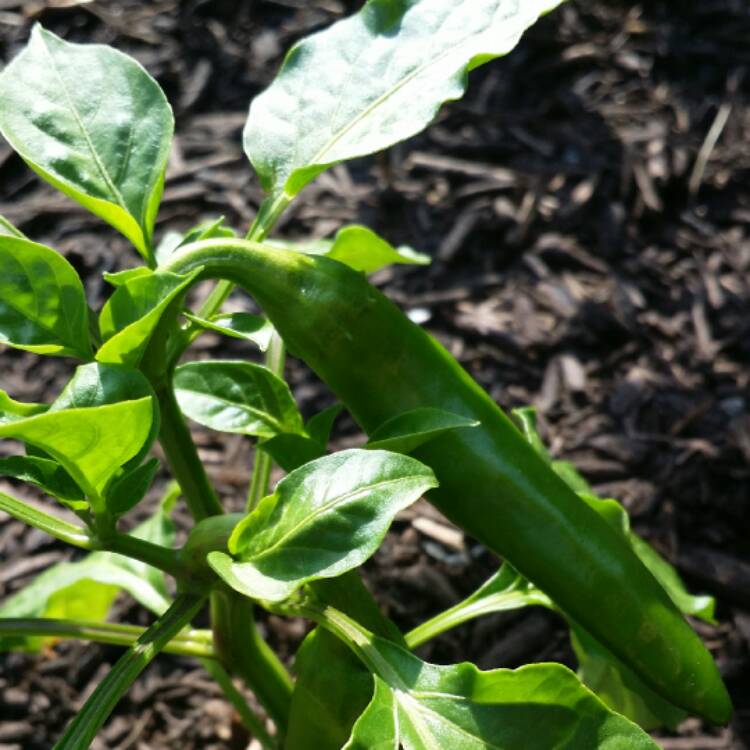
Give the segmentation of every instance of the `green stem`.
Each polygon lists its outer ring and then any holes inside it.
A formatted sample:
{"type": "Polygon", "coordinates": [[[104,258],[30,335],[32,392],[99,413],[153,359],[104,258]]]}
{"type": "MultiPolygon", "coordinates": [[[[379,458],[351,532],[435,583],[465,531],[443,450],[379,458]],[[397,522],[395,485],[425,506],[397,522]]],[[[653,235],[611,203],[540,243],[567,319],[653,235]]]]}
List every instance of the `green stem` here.
{"type": "Polygon", "coordinates": [[[198,613],[206,597],[184,594],[179,596],[165,613],[124,653],[88,699],[81,710],[68,726],[63,736],[55,746],[53,750],[86,750],[120,699],[145,668],[190,621],[198,613]]]}
{"type": "Polygon", "coordinates": [[[102,548],[140,561],[152,566],[174,577],[179,580],[186,581],[190,578],[191,570],[181,559],[178,551],[126,534],[117,533],[106,540],[102,548]]]}
{"type": "Polygon", "coordinates": [[[267,731],[261,718],[254,713],[240,692],[235,686],[228,672],[216,661],[205,660],[202,664],[209,674],[216,682],[222,690],[224,694],[236,711],[242,722],[260,744],[263,750],[277,750],[278,744],[267,731]]]}
{"type": "Polygon", "coordinates": [[[232,672],[238,675],[253,691],[266,709],[278,728],[279,734],[283,734],[288,721],[293,685],[287,670],[258,632],[254,619],[254,607],[251,601],[231,591],[222,589],[214,592],[211,598],[211,612],[214,635],[214,646],[221,662],[232,672]]]}
{"type": "Polygon", "coordinates": [[[166,384],[157,391],[161,410],[161,419],[160,440],[173,476],[178,482],[193,517],[198,520],[223,513],[223,509],[205,471],[175,397],[171,384],[166,384]]]}
{"type": "MultiPolygon", "coordinates": [[[[143,627],[123,624],[101,623],[49,618],[0,618],[0,634],[4,636],[25,637],[61,638],[90,641],[114,645],[131,646],[147,631],[143,627]]],[[[199,630],[188,630],[174,636],[162,649],[166,653],[199,657],[205,659],[215,659],[216,657],[211,641],[211,631],[199,630]]]]}
{"type": "MultiPolygon", "coordinates": [[[[259,446],[255,453],[255,461],[247,498],[246,508],[248,512],[253,510],[261,499],[267,495],[273,460],[270,455],[259,446]]],[[[282,378],[285,365],[286,356],[284,342],[275,330],[271,338],[265,357],[265,365],[276,375],[282,378]]]]}
{"type": "Polygon", "coordinates": [[[64,542],[84,549],[91,550],[96,548],[96,543],[94,538],[87,529],[70,523],[55,516],[4,493],[0,492],[0,510],[23,522],[36,528],[64,542]]]}
{"type": "Polygon", "coordinates": [[[461,603],[439,614],[418,626],[404,636],[409,649],[414,649],[435,637],[466,622],[484,615],[521,608],[532,605],[549,606],[549,600],[540,593],[539,596],[525,592],[500,592],[469,603],[461,603]]]}

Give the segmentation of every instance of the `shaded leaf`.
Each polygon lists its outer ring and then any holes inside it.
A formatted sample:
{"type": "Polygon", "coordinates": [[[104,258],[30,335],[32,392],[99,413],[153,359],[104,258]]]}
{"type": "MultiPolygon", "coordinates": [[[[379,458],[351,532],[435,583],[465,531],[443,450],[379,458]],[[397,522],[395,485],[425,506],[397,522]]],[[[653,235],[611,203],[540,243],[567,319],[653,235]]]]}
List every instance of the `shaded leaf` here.
{"type": "Polygon", "coordinates": [[[37,353],[91,359],[92,353],[88,330],[88,309],[81,281],[72,266],[60,254],[49,248],[18,237],[0,235],[0,266],[3,270],[0,280],[0,343],[37,353]]]}
{"type": "Polygon", "coordinates": [[[201,271],[197,270],[191,274],[183,276],[165,272],[156,272],[145,275],[134,275],[118,288],[102,309],[99,320],[100,328],[104,342],[97,352],[96,358],[100,362],[125,364],[134,367],[138,365],[153,334],[163,315],[171,304],[185,291],[201,271]]]}
{"type": "Polygon", "coordinates": [[[362,564],[377,549],[396,513],[416,500],[437,483],[431,470],[414,459],[381,451],[348,450],[318,459],[292,472],[279,482],[274,493],[266,498],[236,526],[229,540],[228,549],[237,559],[220,552],[211,553],[207,558],[215,571],[233,588],[250,597],[274,601],[284,600],[303,584],[317,579],[335,577],[362,564]]]}
{"type": "Polygon", "coordinates": [[[637,726],[609,709],[581,684],[572,672],[558,664],[534,664],[515,670],[499,669],[483,673],[472,664],[441,666],[425,663],[408,651],[383,639],[373,636],[368,644],[359,647],[374,673],[375,686],[372,701],[355,725],[345,750],[398,749],[399,744],[406,750],[435,750],[439,748],[459,748],[463,750],[485,750],[489,748],[523,748],[527,750],[562,750],[599,749],[657,750],[657,745],[637,726]]]}
{"type": "Polygon", "coordinates": [[[174,126],[171,109],[160,87],[135,60],[107,46],[69,44],[36,24],[26,47],[0,74],[0,99],[5,104],[0,111],[0,131],[31,168],[47,181],[122,232],[146,259],[150,258],[153,227],[163,187],[164,174],[174,126]]]}
{"type": "Polygon", "coordinates": [[[262,442],[262,449],[269,454],[274,461],[286,472],[290,472],[313,460],[325,455],[325,448],[307,436],[298,434],[283,433],[262,442]]]}
{"type": "Polygon", "coordinates": [[[263,353],[267,350],[274,332],[272,324],[263,317],[247,313],[237,312],[239,313],[220,313],[208,319],[201,318],[190,313],[184,313],[187,319],[205,329],[214,331],[235,338],[248,340],[256,344],[263,353]]]}
{"type": "Polygon", "coordinates": [[[244,132],[244,149],[258,173],[265,191],[294,196],[310,181],[333,163],[376,152],[419,132],[432,121],[444,101],[461,98],[467,85],[467,71],[511,50],[538,15],[558,5],[558,0],[370,0],[359,13],[297,43],[287,54],[281,70],[269,89],[253,100],[244,132]]]}
{"type": "Polygon", "coordinates": [[[88,506],[82,491],[70,475],[60,464],[53,460],[32,456],[11,456],[0,459],[0,476],[10,477],[33,484],[49,494],[55,497],[74,510],[85,510],[88,506]]]}
{"type": "Polygon", "coordinates": [[[478,421],[438,409],[429,407],[425,407],[402,413],[380,425],[371,435],[366,447],[370,449],[380,449],[408,453],[414,450],[426,442],[453,430],[478,426],[478,421]]]}
{"type": "Polygon", "coordinates": [[[282,433],[302,433],[302,420],[288,385],[266,367],[248,362],[219,360],[186,363],[176,369],[173,382],[177,400],[183,413],[200,424],[219,431],[236,433],[265,438],[269,438],[282,433]]]}
{"type": "Polygon", "coordinates": [[[311,439],[319,444],[324,448],[328,445],[330,434],[336,419],[343,410],[343,404],[337,403],[325,409],[311,417],[305,425],[305,430],[311,439]]]}
{"type": "Polygon", "coordinates": [[[113,483],[107,494],[106,502],[108,510],[116,517],[122,516],[138,504],[143,498],[149,489],[159,466],[158,460],[154,458],[147,462],[127,472],[113,483]]]}

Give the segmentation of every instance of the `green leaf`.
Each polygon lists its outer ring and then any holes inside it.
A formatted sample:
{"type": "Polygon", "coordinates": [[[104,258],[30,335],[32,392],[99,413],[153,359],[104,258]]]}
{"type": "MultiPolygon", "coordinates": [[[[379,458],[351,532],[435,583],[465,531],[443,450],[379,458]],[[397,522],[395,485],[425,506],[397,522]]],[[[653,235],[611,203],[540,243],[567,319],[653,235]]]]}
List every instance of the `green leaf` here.
{"type": "Polygon", "coordinates": [[[154,272],[146,266],[139,266],[115,272],[103,272],[103,277],[109,284],[117,288],[124,285],[130,280],[141,277],[150,275],[154,272]]]}
{"type": "Polygon", "coordinates": [[[438,409],[429,407],[424,407],[405,412],[387,421],[378,427],[371,435],[366,447],[370,449],[379,449],[388,450],[404,453],[409,453],[425,443],[453,430],[478,426],[480,422],[438,409]]]}
{"type": "Polygon", "coordinates": [[[95,407],[127,401],[132,401],[147,397],[151,398],[152,412],[151,427],[147,437],[138,453],[123,466],[128,470],[140,464],[158,435],[160,426],[160,408],[154,392],[149,382],[141,372],[121,365],[93,362],[78,367],[74,375],[49,408],[50,412],[95,407]]]}
{"type": "Polygon", "coordinates": [[[342,404],[336,403],[311,417],[305,425],[305,430],[311,439],[319,444],[324,448],[327,446],[334,423],[344,408],[342,404]]]}
{"type": "Polygon", "coordinates": [[[282,433],[301,433],[303,428],[300,414],[287,384],[267,368],[253,363],[238,361],[204,361],[188,363],[177,368],[173,380],[176,398],[183,413],[195,421],[214,430],[243,434],[263,438],[269,438],[282,433]]]}
{"type": "Polygon", "coordinates": [[[224,335],[253,342],[264,352],[267,350],[274,332],[274,328],[270,322],[262,317],[248,313],[220,313],[213,316],[208,320],[186,312],[184,314],[187,319],[205,329],[215,331],[224,335]]]}
{"type": "Polygon", "coordinates": [[[50,407],[46,404],[20,402],[13,399],[4,391],[0,389],[0,424],[13,421],[37,414],[44,413],[50,407]]]}
{"type": "Polygon", "coordinates": [[[463,750],[485,750],[489,748],[523,748],[527,750],[563,750],[600,749],[657,750],[658,746],[634,724],[610,710],[579,682],[572,672],[558,664],[534,664],[515,670],[499,669],[483,673],[472,664],[441,666],[425,663],[403,648],[378,637],[372,637],[369,643],[358,646],[374,671],[374,691],[372,701],[355,725],[345,750],[371,750],[377,748],[416,750],[435,750],[439,748],[459,748],[463,750]]]}
{"type": "Polygon", "coordinates": [[[163,189],[164,175],[174,127],[171,109],[160,87],[135,60],[107,46],[69,44],[36,24],[27,47],[0,73],[0,131],[28,165],[44,179],[124,234],[146,259],[150,261],[154,221],[163,189]]]}
{"type": "Polygon", "coordinates": [[[326,454],[325,447],[305,435],[285,433],[276,435],[262,443],[262,449],[286,472],[290,472],[326,454]]]}
{"type": "Polygon", "coordinates": [[[6,219],[0,214],[0,236],[9,236],[23,239],[27,239],[24,234],[13,225],[6,219]]]}
{"type": "Polygon", "coordinates": [[[19,480],[31,483],[60,500],[67,506],[75,510],[85,510],[88,506],[82,491],[67,471],[56,461],[34,456],[12,456],[0,459],[0,476],[12,477],[19,480]]]}
{"type": "Polygon", "coordinates": [[[250,597],[272,601],[284,600],[303,584],[317,579],[335,577],[360,565],[375,552],[397,512],[415,501],[437,483],[431,470],[414,459],[381,451],[348,450],[318,459],[292,472],[278,484],[275,492],[266,498],[234,528],[227,547],[237,560],[221,552],[210,553],[208,562],[230,587],[250,597]]]}
{"type": "Polygon", "coordinates": [[[560,0],[385,0],[370,0],[359,13],[299,42],[289,51],[279,74],[270,87],[253,101],[244,132],[244,147],[266,191],[292,197],[321,172],[338,162],[382,150],[421,131],[433,120],[444,101],[459,99],[466,89],[468,71],[512,50],[525,30],[538,16],[559,4],[560,0]]]}
{"type": "Polygon", "coordinates": [[[339,230],[333,240],[320,240],[302,243],[277,240],[268,241],[269,244],[312,255],[324,255],[347,265],[355,270],[370,274],[394,264],[429,265],[431,258],[427,255],[418,252],[407,246],[395,247],[367,227],[360,225],[350,225],[339,230]]]}
{"type": "Polygon", "coordinates": [[[159,466],[159,461],[155,458],[127,472],[113,483],[107,494],[106,503],[109,510],[114,516],[119,517],[127,513],[141,501],[149,489],[159,466]]]}
{"type": "Polygon", "coordinates": [[[100,328],[104,343],[98,351],[96,357],[99,362],[120,363],[134,367],[138,365],[156,328],[167,309],[190,285],[201,270],[197,270],[189,275],[182,276],[166,272],[156,272],[145,275],[134,275],[118,288],[102,309],[99,320],[100,328]]]}
{"type": "Polygon", "coordinates": [[[156,258],[158,265],[162,265],[178,248],[191,243],[206,239],[236,237],[235,232],[224,225],[225,217],[221,216],[217,219],[200,223],[183,235],[177,232],[168,232],[159,244],[156,251],[156,258]]]}
{"type": "Polygon", "coordinates": [[[66,259],[50,248],[16,237],[0,235],[0,266],[3,270],[0,280],[0,343],[36,353],[90,359],[92,354],[88,330],[88,309],[82,285],[76,272],[66,259]]]}
{"type": "MultiPolygon", "coordinates": [[[[170,605],[164,573],[150,566],[115,553],[95,551],[78,562],[57,563],[35,578],[31,583],[9,598],[0,607],[0,618],[58,617],[64,619],[80,619],[88,621],[101,621],[105,620],[119,591],[124,590],[143,606],[159,615],[170,605]]],[[[149,519],[134,530],[133,535],[163,546],[172,547],[175,535],[174,526],[168,516],[166,509],[162,507],[149,519]]],[[[0,650],[38,650],[44,643],[44,639],[0,638],[0,650]]]]}
{"type": "Polygon", "coordinates": [[[152,398],[143,399],[84,409],[73,409],[51,412],[0,425],[0,438],[12,438],[29,443],[45,451],[63,466],[87,495],[96,512],[103,510],[102,495],[104,488],[120,467],[140,450],[150,432],[152,412],[152,398]]]}

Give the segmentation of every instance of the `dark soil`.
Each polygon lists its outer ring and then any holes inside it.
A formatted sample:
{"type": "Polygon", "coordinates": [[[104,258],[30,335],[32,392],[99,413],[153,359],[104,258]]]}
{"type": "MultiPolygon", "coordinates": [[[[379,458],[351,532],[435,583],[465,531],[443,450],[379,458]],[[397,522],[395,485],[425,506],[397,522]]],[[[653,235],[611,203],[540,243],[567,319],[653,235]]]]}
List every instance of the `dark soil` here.
{"type": "MultiPolygon", "coordinates": [[[[504,407],[534,403],[554,455],[573,460],[600,493],[621,499],[637,530],[678,566],[693,589],[717,596],[719,627],[699,626],[731,689],[738,710],[731,728],[716,730],[691,719],[662,741],[665,748],[745,748],[750,737],[750,287],[750,10],[744,0],[697,0],[682,2],[573,1],[536,26],[513,54],[472,74],[469,96],[447,108],[428,131],[380,156],[336,167],[309,188],[279,227],[286,236],[324,236],[351,220],[368,224],[395,243],[407,243],[435,258],[430,269],[384,271],[376,281],[403,307],[416,313],[504,407]],[[706,136],[723,124],[714,145],[706,136]]],[[[262,194],[241,150],[240,134],[249,100],[270,81],[290,43],[355,9],[360,3],[337,0],[94,2],[0,0],[0,61],[17,52],[35,20],[70,40],[107,42],[136,56],[159,79],[176,111],[177,136],[157,232],[186,228],[199,220],[223,214],[238,229],[248,225],[262,194]]],[[[402,516],[365,574],[388,613],[405,628],[458,599],[494,569],[491,557],[422,504],[402,516]]],[[[244,748],[249,740],[201,667],[187,659],[162,657],[146,672],[117,709],[95,748],[244,748]]],[[[0,660],[0,750],[49,748],[120,651],[110,647],[67,643],[39,656],[9,654],[0,660]]],[[[37,179],[0,143],[0,212],[32,237],[59,248],[84,275],[92,306],[100,306],[105,290],[99,273],[135,264],[124,240],[37,179]]],[[[573,665],[565,631],[554,617],[531,610],[477,621],[445,636],[423,652],[435,661],[476,660],[484,669],[554,658],[573,665]]],[[[70,557],[70,551],[8,519],[0,521],[0,596],[15,592],[49,563],[70,557]]],[[[4,352],[0,386],[22,400],[51,398],[70,375],[73,363],[4,352]]],[[[250,450],[240,439],[196,431],[204,458],[227,503],[239,506],[246,487],[250,450]]],[[[299,362],[290,363],[290,376],[306,415],[332,401],[325,389],[299,362]]],[[[272,618],[264,624],[269,640],[289,658],[305,626],[272,618]]],[[[199,342],[200,354],[254,356],[249,348],[207,336],[199,342]]],[[[128,621],[147,623],[148,615],[123,599],[114,614],[128,621]]],[[[342,418],[338,439],[342,445],[358,441],[354,426],[342,418]]]]}

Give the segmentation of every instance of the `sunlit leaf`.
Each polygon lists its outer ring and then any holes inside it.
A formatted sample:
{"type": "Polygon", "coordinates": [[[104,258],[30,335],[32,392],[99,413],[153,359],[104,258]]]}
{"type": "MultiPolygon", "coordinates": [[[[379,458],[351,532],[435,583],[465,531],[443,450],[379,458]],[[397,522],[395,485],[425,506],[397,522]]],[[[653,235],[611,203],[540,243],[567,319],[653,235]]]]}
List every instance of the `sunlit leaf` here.
{"type": "Polygon", "coordinates": [[[333,163],[376,152],[419,132],[433,120],[444,101],[459,99],[467,88],[467,71],[509,52],[539,15],[559,5],[557,0],[370,0],[359,13],[299,42],[287,54],[282,69],[270,87],[253,101],[244,133],[244,149],[258,173],[266,192],[294,196],[311,180],[333,163]]]}
{"type": "Polygon", "coordinates": [[[3,271],[0,277],[0,343],[37,353],[90,359],[92,355],[88,329],[88,309],[82,285],[78,275],[66,259],[52,249],[18,237],[0,235],[0,267],[3,271]]]}
{"type": "Polygon", "coordinates": [[[13,421],[37,414],[44,413],[50,407],[46,404],[20,402],[13,399],[4,391],[0,389],[0,424],[7,422],[13,421]]]}
{"type": "Polygon", "coordinates": [[[150,258],[153,227],[163,187],[164,175],[174,127],[171,109],[160,87],[135,60],[107,46],[70,44],[37,25],[33,28],[28,44],[0,75],[0,131],[27,164],[43,178],[123,233],[145,258],[150,258]]]}
{"type": "Polygon", "coordinates": [[[186,290],[200,271],[184,276],[164,272],[156,272],[145,275],[134,275],[118,288],[102,309],[99,320],[100,329],[104,342],[96,354],[97,362],[120,363],[134,367],[138,365],[153,334],[163,315],[171,304],[186,290]]]}
{"type": "Polygon", "coordinates": [[[177,400],[183,413],[195,421],[215,430],[268,438],[281,433],[301,433],[303,428],[301,416],[287,384],[267,368],[253,363],[238,361],[203,361],[188,363],[177,368],[173,380],[177,400]]]}
{"type": "Polygon", "coordinates": [[[265,352],[267,350],[274,332],[274,328],[268,320],[259,316],[248,313],[236,312],[238,313],[220,313],[213,316],[209,319],[201,318],[190,313],[185,313],[186,318],[206,330],[211,330],[231,337],[250,341],[257,345],[260,350],[265,352]]]}
{"type": "Polygon", "coordinates": [[[4,235],[23,239],[27,239],[23,233],[2,216],[0,214],[0,235],[4,235]]]}
{"type": "Polygon", "coordinates": [[[52,460],[34,456],[11,456],[0,459],[0,476],[10,477],[33,484],[75,510],[84,510],[88,505],[81,490],[66,470],[58,463],[52,460]]]}
{"type": "Polygon", "coordinates": [[[334,577],[358,566],[375,552],[397,512],[412,503],[437,484],[432,470],[415,460],[401,455],[378,451],[349,450],[321,458],[294,471],[279,482],[274,493],[266,498],[235,527],[227,546],[236,559],[219,551],[208,555],[210,565],[230,586],[250,597],[274,601],[285,599],[302,585],[316,579],[334,577]]]}
{"type": "Polygon", "coordinates": [[[204,222],[187,231],[184,235],[176,232],[168,232],[159,244],[156,251],[156,260],[159,265],[165,263],[168,259],[178,248],[190,243],[208,239],[234,237],[236,232],[224,225],[224,216],[204,222]]]}

